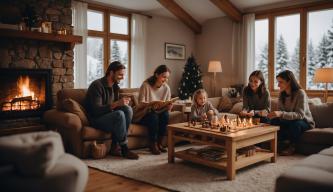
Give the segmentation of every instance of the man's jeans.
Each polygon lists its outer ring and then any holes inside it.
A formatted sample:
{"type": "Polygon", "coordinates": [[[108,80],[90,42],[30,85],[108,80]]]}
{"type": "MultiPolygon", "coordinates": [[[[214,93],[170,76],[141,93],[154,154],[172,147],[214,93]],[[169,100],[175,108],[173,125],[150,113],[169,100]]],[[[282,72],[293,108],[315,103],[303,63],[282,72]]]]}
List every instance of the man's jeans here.
{"type": "Polygon", "coordinates": [[[117,108],[111,112],[104,115],[98,118],[94,119],[93,124],[94,127],[98,129],[102,130],[106,132],[111,132],[112,136],[112,141],[113,143],[117,142],[121,145],[127,144],[127,132],[133,116],[133,112],[131,107],[127,106],[123,106],[117,108]]]}

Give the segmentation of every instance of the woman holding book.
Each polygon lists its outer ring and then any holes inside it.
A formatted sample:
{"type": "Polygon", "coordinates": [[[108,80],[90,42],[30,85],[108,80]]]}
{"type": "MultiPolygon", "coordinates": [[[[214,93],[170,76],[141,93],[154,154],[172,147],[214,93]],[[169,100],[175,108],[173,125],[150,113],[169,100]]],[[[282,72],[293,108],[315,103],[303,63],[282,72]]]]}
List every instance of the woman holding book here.
{"type": "Polygon", "coordinates": [[[280,155],[292,155],[295,151],[295,145],[301,136],[305,131],[314,127],[314,121],[312,115],[310,111],[308,102],[308,98],[305,92],[298,83],[293,73],[288,70],[286,70],[279,73],[276,77],[280,91],[279,100],[279,111],[273,111],[267,115],[272,119],[270,124],[279,125],[280,129],[278,135],[279,145],[284,144],[286,145],[285,149],[281,150],[280,155]]]}
{"type": "Polygon", "coordinates": [[[162,152],[166,152],[166,148],[162,144],[164,134],[165,136],[167,126],[169,119],[169,112],[172,108],[172,103],[166,101],[170,101],[171,97],[171,93],[170,88],[167,83],[170,73],[170,69],[165,65],[159,65],[155,70],[153,75],[143,82],[140,88],[139,97],[139,107],[145,107],[149,109],[145,114],[139,121],[139,123],[145,125],[148,129],[150,145],[149,147],[152,154],[158,155],[162,152]]]}
{"type": "Polygon", "coordinates": [[[266,87],[265,82],[263,75],[263,74],[260,70],[256,70],[251,73],[249,77],[249,81],[248,86],[245,87],[243,93],[243,109],[240,113],[241,116],[251,117],[255,117],[260,118],[260,122],[266,123],[268,120],[267,115],[270,111],[271,106],[270,101],[270,94],[266,87]]]}

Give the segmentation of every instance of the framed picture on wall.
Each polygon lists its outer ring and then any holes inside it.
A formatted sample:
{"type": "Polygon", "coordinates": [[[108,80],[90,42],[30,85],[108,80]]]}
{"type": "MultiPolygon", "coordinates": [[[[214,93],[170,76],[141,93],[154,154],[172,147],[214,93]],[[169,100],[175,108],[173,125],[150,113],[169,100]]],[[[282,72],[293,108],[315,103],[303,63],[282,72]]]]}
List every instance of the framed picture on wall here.
{"type": "Polygon", "coordinates": [[[165,43],[165,59],[183,60],[185,59],[185,55],[186,53],[185,49],[185,45],[176,44],[170,43],[165,43]]]}

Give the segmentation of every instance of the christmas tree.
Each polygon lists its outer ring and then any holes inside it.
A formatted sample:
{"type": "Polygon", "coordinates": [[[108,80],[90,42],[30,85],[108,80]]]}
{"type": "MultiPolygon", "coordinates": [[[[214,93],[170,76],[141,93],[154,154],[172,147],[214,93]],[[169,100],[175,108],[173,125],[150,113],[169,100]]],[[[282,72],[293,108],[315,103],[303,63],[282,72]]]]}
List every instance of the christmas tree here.
{"type": "Polygon", "coordinates": [[[196,62],[194,57],[192,56],[188,58],[184,68],[184,70],[178,91],[179,98],[183,100],[186,99],[187,99],[191,96],[192,98],[192,94],[198,89],[202,88],[202,74],[198,64],[196,62]]]}

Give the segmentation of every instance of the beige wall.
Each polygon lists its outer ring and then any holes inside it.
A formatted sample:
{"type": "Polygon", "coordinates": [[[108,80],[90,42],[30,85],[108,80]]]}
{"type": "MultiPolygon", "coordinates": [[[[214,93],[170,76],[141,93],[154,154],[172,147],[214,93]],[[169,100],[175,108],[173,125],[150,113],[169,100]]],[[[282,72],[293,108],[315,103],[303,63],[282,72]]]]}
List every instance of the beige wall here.
{"type": "Polygon", "coordinates": [[[222,73],[216,73],[216,82],[215,95],[221,95],[221,88],[229,86],[235,83],[236,81],[238,66],[232,66],[232,35],[233,23],[229,18],[225,17],[220,17],[222,18],[211,19],[202,24],[202,34],[196,36],[196,56],[198,61],[202,66],[202,71],[204,75],[203,79],[204,83],[204,87],[208,92],[211,96],[213,92],[212,90],[213,74],[207,72],[209,60],[217,60],[221,61],[222,65],[222,73]]]}
{"type": "Polygon", "coordinates": [[[165,64],[170,68],[172,72],[168,83],[170,87],[173,94],[178,94],[177,90],[182,74],[183,70],[186,60],[166,60],[164,52],[165,42],[185,45],[186,49],[186,58],[192,54],[190,53],[194,53],[195,41],[195,34],[186,26],[180,21],[175,19],[157,16],[153,16],[153,18],[148,20],[147,49],[146,56],[147,60],[147,68],[146,77],[150,76],[158,65],[165,64]]]}

